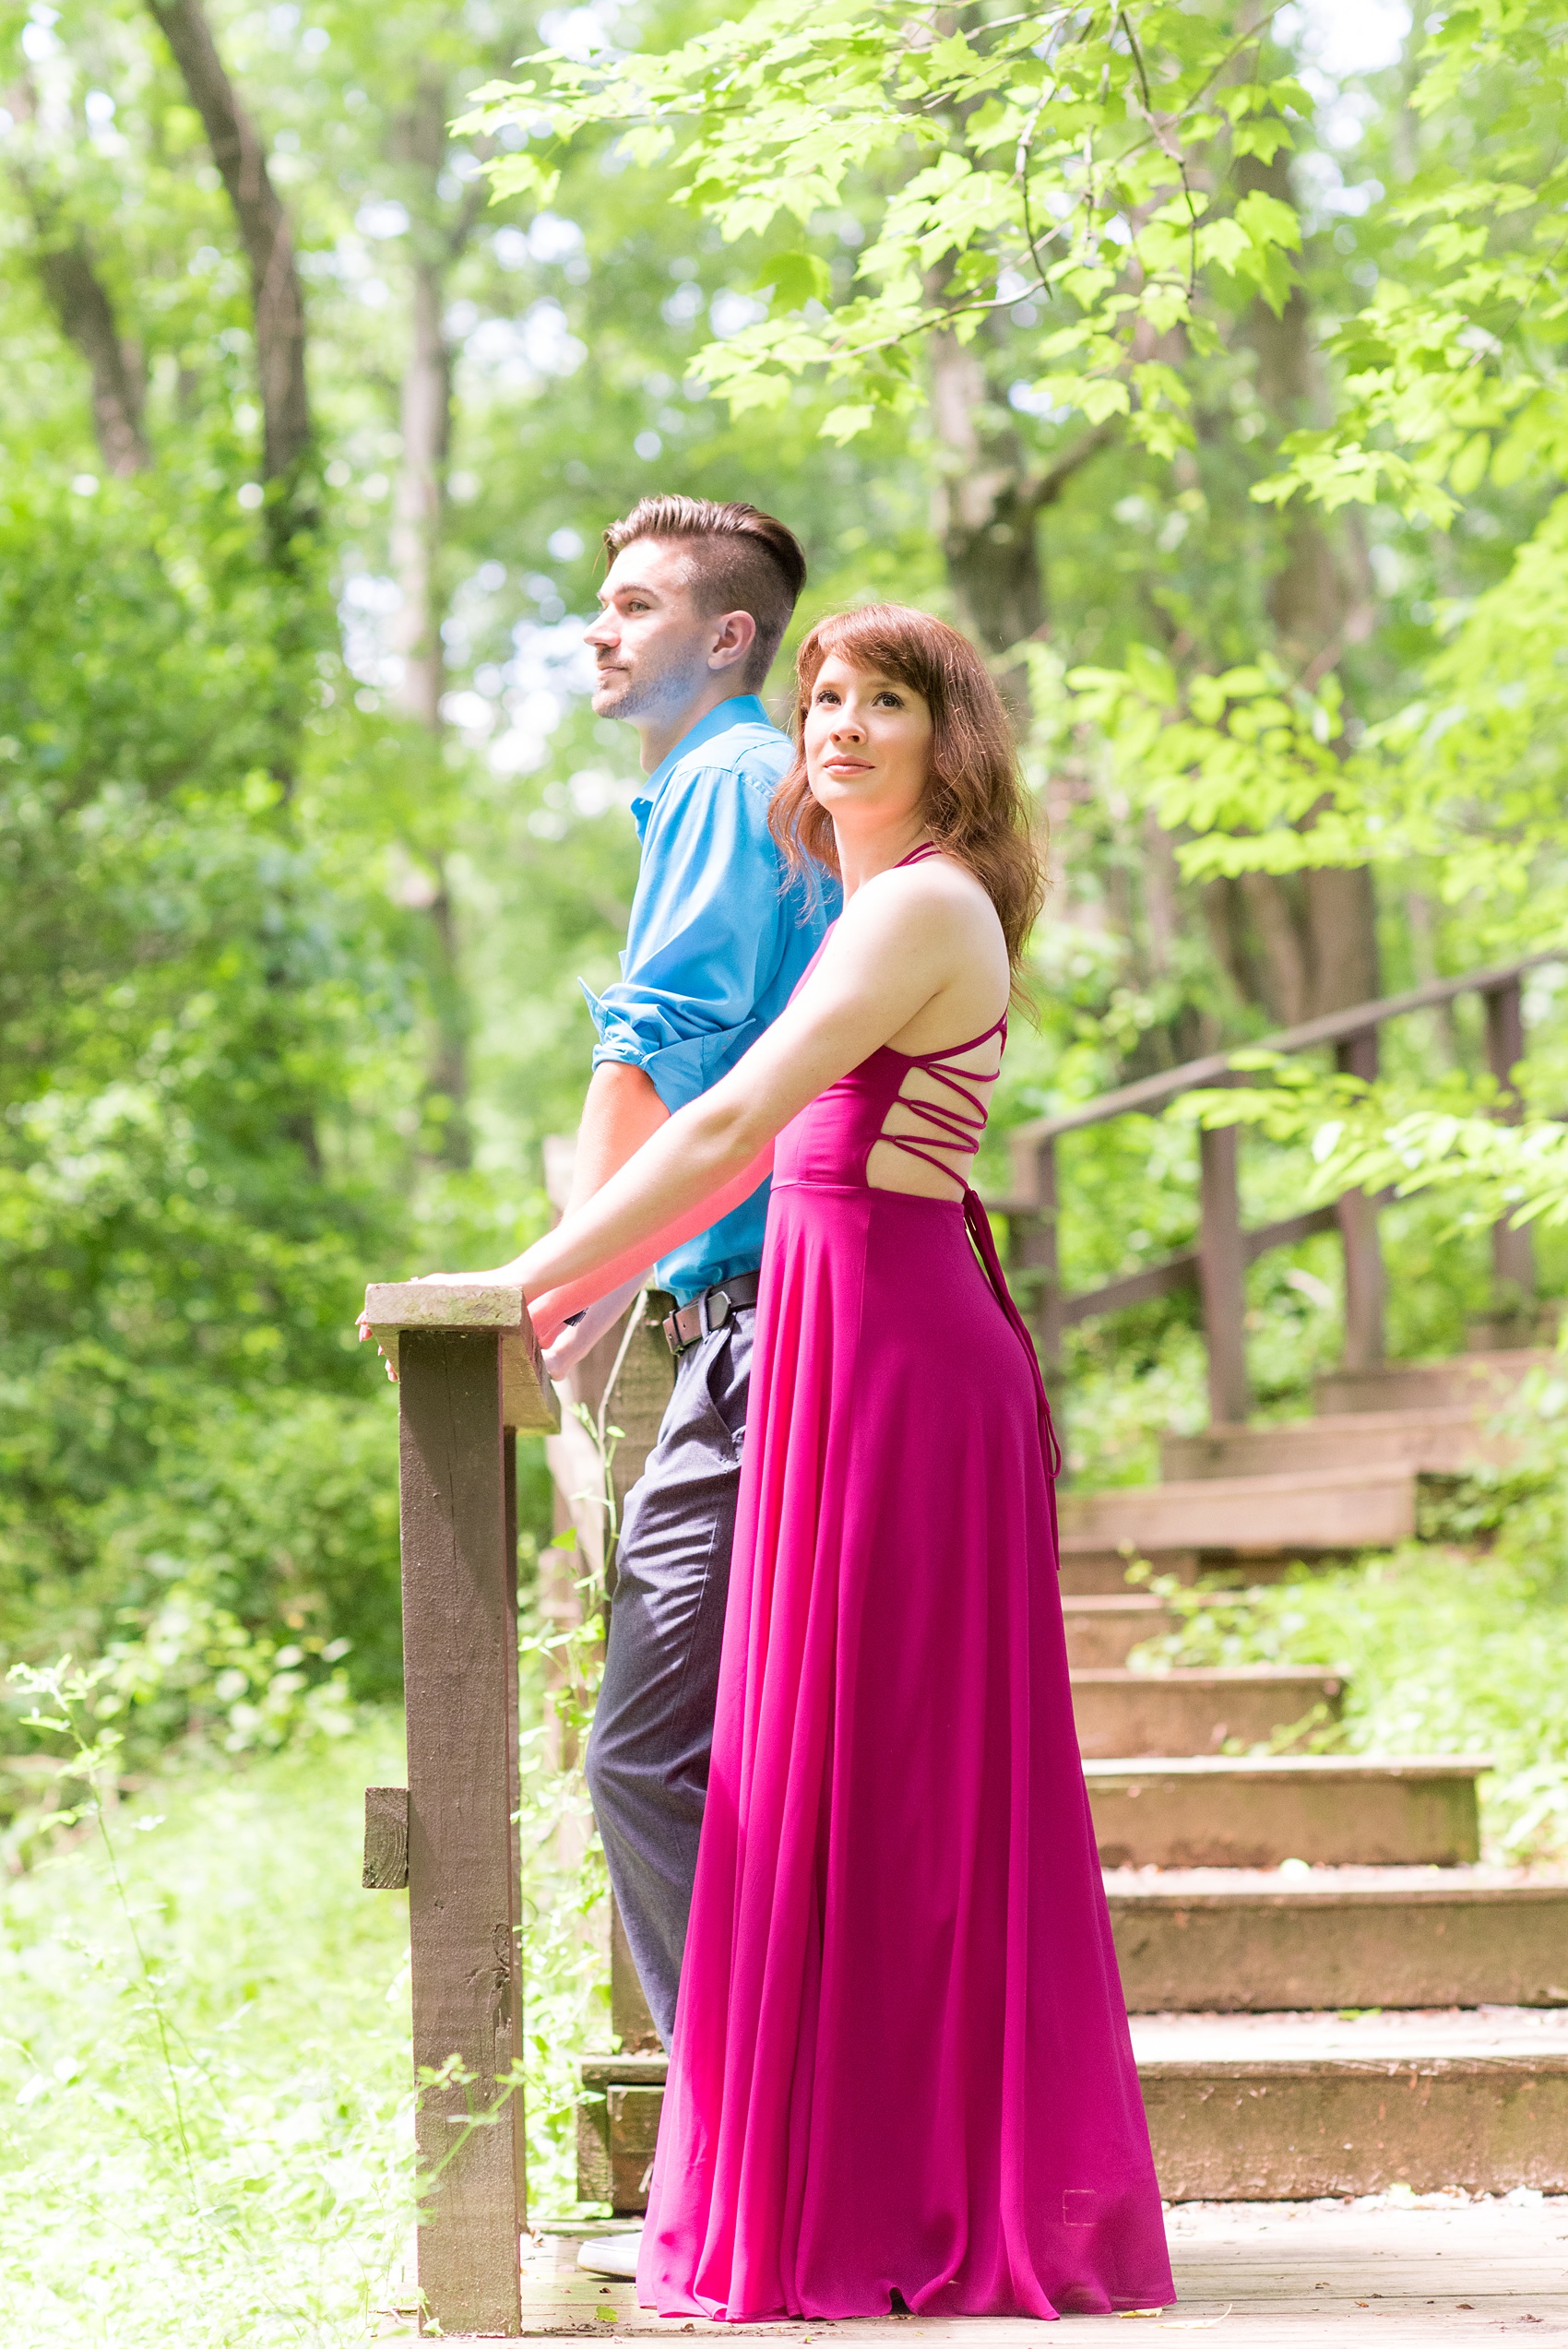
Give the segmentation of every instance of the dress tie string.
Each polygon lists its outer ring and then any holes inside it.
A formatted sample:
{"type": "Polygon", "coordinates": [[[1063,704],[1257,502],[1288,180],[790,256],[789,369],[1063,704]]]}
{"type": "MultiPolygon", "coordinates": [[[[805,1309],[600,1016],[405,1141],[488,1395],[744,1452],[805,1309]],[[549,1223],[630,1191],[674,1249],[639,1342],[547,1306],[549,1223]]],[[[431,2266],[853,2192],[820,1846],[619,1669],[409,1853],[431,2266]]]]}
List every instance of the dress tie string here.
{"type": "Polygon", "coordinates": [[[964,1205],[967,1227],[988,1275],[993,1293],[1019,1340],[1030,1368],[1035,1387],[1039,1426],[1048,1475],[1053,1479],[1062,1474],[1063,1455],[1058,1442],[1034,1341],[1007,1286],[999,1259],[988,1215],[976,1190],[965,1184],[964,1205]]]}

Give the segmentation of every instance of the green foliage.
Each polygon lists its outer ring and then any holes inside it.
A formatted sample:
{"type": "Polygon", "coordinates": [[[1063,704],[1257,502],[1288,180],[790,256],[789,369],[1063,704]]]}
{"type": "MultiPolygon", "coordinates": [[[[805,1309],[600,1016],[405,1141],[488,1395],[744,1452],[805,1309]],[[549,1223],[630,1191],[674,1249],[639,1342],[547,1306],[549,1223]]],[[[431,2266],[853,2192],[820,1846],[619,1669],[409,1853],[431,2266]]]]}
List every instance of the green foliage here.
{"type": "Polygon", "coordinates": [[[1449,901],[1480,900],[1506,909],[1522,943],[1560,931],[1566,902],[1561,860],[1562,809],[1563,644],[1568,635],[1563,587],[1568,502],[1558,501],[1520,550],[1506,578],[1467,605],[1456,602],[1443,614],[1449,640],[1428,664],[1419,695],[1346,743],[1343,688],[1332,673],[1316,689],[1288,676],[1276,659],[1182,681],[1163,654],[1139,647],[1122,670],[1075,669],[1069,677],[1082,718],[1105,733],[1119,777],[1181,839],[1180,862],[1194,880],[1255,870],[1281,873],[1336,864],[1400,868],[1420,858],[1449,901]]]}
{"type": "Polygon", "coordinates": [[[1148,345],[1182,327],[1201,351],[1215,348],[1199,286],[1214,279],[1283,306],[1301,230],[1292,208],[1255,187],[1222,206],[1215,193],[1217,157],[1272,156],[1289,137],[1284,111],[1306,103],[1295,78],[1262,67],[1261,36],[1227,12],[1208,16],[1151,1],[967,22],[897,0],[826,7],[798,0],[766,0],[668,49],[576,58],[545,50],[524,80],[485,87],[459,129],[523,128],[541,144],[498,157],[487,167],[497,193],[554,201],[563,147],[583,133],[615,131],[619,153],[644,168],[671,159],[676,193],[733,241],[748,235],[772,241],[758,267],[768,315],[698,353],[696,367],[738,414],[785,408],[801,376],[819,374],[837,398],[821,429],[839,442],[863,432],[882,410],[909,413],[920,398],[910,346],[939,329],[970,340],[984,324],[1038,295],[1051,306],[1051,324],[1035,344],[1035,395],[1095,424],[1125,415],[1134,440],[1165,457],[1191,441],[1189,385],[1148,345]],[[873,190],[874,231],[840,292],[822,231],[837,206],[873,190]],[[804,248],[771,249],[785,228],[804,248]]]}
{"type": "Polygon", "coordinates": [[[1409,511],[1446,524],[1488,473],[1503,487],[1530,472],[1561,474],[1568,429],[1560,356],[1568,329],[1560,220],[1568,176],[1556,133],[1568,95],[1560,19],[1538,0],[1485,0],[1428,19],[1408,103],[1431,132],[1414,170],[1386,204],[1392,245],[1372,297],[1342,322],[1331,348],[1345,386],[1335,423],[1287,442],[1288,467],[1257,494],[1287,498],[1302,489],[1329,506],[1391,494],[1409,511]]]}
{"type": "Polygon", "coordinates": [[[1334,677],[1290,674],[1276,661],[1181,678],[1161,652],[1145,649],[1119,673],[1078,671],[1085,718],[1107,731],[1121,775],[1183,837],[1180,854],[1191,876],[1367,863],[1394,872],[1418,858],[1449,903],[1479,900],[1523,943],[1558,935],[1563,919],[1562,825],[1563,506],[1552,501],[1568,426],[1561,354],[1568,326],[1561,256],[1562,53],[1555,17],[1537,5],[1505,3],[1433,16],[1412,43],[1408,87],[1409,136],[1385,152],[1386,186],[1354,233],[1366,299],[1335,284],[1326,353],[1334,373],[1333,421],[1286,435],[1280,469],[1251,489],[1260,502],[1383,506],[1391,554],[1396,516],[1412,539],[1501,540],[1504,570],[1479,593],[1462,576],[1468,552],[1435,548],[1426,658],[1371,711],[1352,718],[1334,677]]]}
{"type": "MultiPolygon", "coordinates": [[[[393,2307],[410,2308],[406,2257],[419,2189],[412,2166],[405,1900],[360,1890],[361,1787],[402,1776],[397,1720],[366,1708],[351,1720],[296,1719],[290,1751],[239,1760],[194,1746],[153,1773],[133,1800],[97,1804],[117,1764],[116,1671],[30,1674],[35,1710],[73,1728],[51,1732],[50,1819],[11,1854],[32,1859],[0,1909],[0,2241],[12,2326],[67,2349],[128,2339],[152,2349],[302,2342],[335,2349],[380,2337],[393,2307]]],[[[537,2216],[575,2209],[575,2050],[605,2023],[602,1857],[589,1845],[581,1776],[548,1764],[538,1729],[525,1734],[523,1758],[525,2063],[530,2205],[537,2216]]],[[[525,1635],[525,1712],[539,1710],[546,1638],[525,1635]]]]}
{"type": "MultiPolygon", "coordinates": [[[[321,1646],[364,1632],[365,1686],[391,1684],[396,1624],[386,1494],[388,1415],[368,1399],[350,1330],[367,1261],[408,1245],[408,1215],[393,1186],[407,1150],[394,1131],[413,979],[394,909],[352,880],[327,811],[332,777],[311,765],[284,796],[273,774],[294,721],[269,712],[277,684],[268,575],[171,484],[76,494],[13,481],[0,516],[6,613],[0,626],[0,829],[7,919],[0,943],[0,1243],[6,1248],[4,1501],[0,1505],[0,1643],[118,1640],[183,1607],[231,1633],[298,1610],[297,1630],[321,1646]]],[[[161,1730],[179,1726],[165,1674],[154,1706],[161,1730]]]]}

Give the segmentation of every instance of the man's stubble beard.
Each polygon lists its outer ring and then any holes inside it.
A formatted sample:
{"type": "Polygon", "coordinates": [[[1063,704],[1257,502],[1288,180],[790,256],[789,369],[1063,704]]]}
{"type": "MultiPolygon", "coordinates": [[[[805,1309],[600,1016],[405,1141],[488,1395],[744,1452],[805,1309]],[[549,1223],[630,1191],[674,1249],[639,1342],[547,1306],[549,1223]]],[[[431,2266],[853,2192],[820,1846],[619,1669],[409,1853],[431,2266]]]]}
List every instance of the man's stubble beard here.
{"type": "Polygon", "coordinates": [[[683,660],[677,655],[659,664],[654,656],[645,656],[632,670],[622,665],[599,673],[591,699],[595,715],[630,722],[676,715],[698,695],[709,674],[705,660],[683,660]]]}

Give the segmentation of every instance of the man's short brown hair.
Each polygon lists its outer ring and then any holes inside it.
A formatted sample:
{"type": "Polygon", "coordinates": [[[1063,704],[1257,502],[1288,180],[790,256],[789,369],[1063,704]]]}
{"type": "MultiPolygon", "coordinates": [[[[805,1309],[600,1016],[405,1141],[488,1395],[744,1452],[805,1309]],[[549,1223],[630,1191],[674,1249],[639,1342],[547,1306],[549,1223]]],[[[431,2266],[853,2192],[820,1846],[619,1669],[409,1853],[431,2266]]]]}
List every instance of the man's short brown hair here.
{"type": "Polygon", "coordinates": [[[688,582],[704,614],[747,611],[756,623],[756,635],[742,671],[742,683],[754,692],[765,682],[806,578],[806,561],[799,541],[784,523],[750,504],[669,495],[644,497],[626,517],[611,525],[602,535],[609,560],[641,540],[679,545],[689,554],[688,582]]]}

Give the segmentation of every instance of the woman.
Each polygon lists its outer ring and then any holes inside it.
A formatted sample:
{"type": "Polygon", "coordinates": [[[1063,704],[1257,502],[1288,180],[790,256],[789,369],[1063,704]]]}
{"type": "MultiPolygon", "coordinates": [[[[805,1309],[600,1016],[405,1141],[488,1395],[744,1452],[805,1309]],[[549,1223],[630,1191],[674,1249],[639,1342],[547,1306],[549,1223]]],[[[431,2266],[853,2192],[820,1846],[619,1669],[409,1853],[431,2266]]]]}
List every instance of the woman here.
{"type": "Polygon", "coordinates": [[[1056,1573],[1052,1435],[1032,1347],[1004,1288],[983,1212],[964,1177],[1000,1064],[1011,985],[1041,894],[1004,714],[979,658],[956,634],[913,610],[881,605],[820,624],[800,654],[799,753],[772,811],[786,852],[839,871],[846,908],[788,1009],[725,1080],[678,1114],[586,1206],[518,1260],[541,1334],[652,1255],[654,1236],[712,1220],[716,1194],[751,1188],[778,1141],[711,1773],[672,2054],[637,2281],[642,2300],[673,2316],[842,2318],[911,2311],[1050,2317],[1161,2304],[1173,2298],[1158,2201],[1074,1729],[1056,1573]]]}

